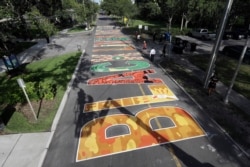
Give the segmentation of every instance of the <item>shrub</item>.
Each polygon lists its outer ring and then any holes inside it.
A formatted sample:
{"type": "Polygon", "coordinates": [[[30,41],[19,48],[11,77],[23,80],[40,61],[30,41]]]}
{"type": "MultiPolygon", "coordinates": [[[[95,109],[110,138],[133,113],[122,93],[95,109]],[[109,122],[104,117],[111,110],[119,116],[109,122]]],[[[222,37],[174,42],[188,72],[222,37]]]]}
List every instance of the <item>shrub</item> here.
{"type": "MultiPolygon", "coordinates": [[[[26,85],[25,90],[30,100],[38,100],[43,99],[50,100],[54,99],[55,96],[57,91],[57,87],[56,84],[44,81],[45,82],[26,82],[25,85],[26,85]]],[[[3,103],[14,104],[18,103],[22,103],[26,102],[26,98],[21,88],[16,86],[17,87],[12,87],[12,91],[9,93],[3,94],[0,97],[0,102],[3,103]]]]}
{"type": "Polygon", "coordinates": [[[55,97],[56,93],[56,84],[48,82],[44,81],[46,82],[39,82],[38,92],[37,93],[41,100],[42,99],[51,100],[55,97]]]}
{"type": "Polygon", "coordinates": [[[15,93],[7,93],[4,97],[4,99],[5,97],[4,102],[10,104],[15,104],[19,102],[23,103],[23,101],[24,103],[26,99],[24,94],[20,88],[18,87],[14,90],[12,91],[15,93]]]}
{"type": "Polygon", "coordinates": [[[37,92],[38,90],[37,83],[35,82],[27,82],[26,84],[26,88],[25,88],[28,95],[30,99],[39,100],[40,99],[37,92]]]}

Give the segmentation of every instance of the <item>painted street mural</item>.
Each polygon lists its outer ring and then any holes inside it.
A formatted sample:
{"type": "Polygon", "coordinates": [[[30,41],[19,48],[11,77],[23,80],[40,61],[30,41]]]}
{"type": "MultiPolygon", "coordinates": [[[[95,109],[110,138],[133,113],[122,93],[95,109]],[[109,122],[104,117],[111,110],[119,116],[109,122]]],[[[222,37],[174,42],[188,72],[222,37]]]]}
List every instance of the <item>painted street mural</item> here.
{"type": "Polygon", "coordinates": [[[163,106],[156,108],[150,108],[142,111],[136,114],[135,116],[123,114],[100,117],[85,124],[82,129],[79,141],[77,160],[78,161],[104,156],[117,153],[150,147],[157,145],[164,144],[170,142],[192,138],[201,136],[205,136],[203,131],[190,115],[187,114],[183,109],[169,106],[163,106]]]}
{"type": "Polygon", "coordinates": [[[104,35],[106,36],[96,36],[95,39],[97,41],[125,41],[129,40],[129,38],[125,36],[119,36],[121,37],[114,36],[110,36],[104,35]]]}
{"type": "Polygon", "coordinates": [[[90,112],[95,112],[100,114],[103,110],[117,110],[126,109],[126,107],[143,106],[142,108],[136,107],[135,111],[126,113],[114,114],[109,113],[108,115],[96,117],[82,126],[79,136],[78,146],[76,154],[76,162],[92,159],[135,150],[160,145],[171,142],[190,139],[206,135],[199,125],[185,109],[172,106],[168,106],[167,102],[179,100],[178,98],[162,79],[156,77],[157,72],[152,68],[150,62],[142,57],[141,53],[136,50],[131,39],[120,32],[120,29],[116,29],[112,26],[99,26],[96,30],[93,54],[91,60],[92,65],[90,69],[93,73],[108,73],[100,77],[93,77],[87,81],[87,85],[91,87],[106,85],[110,85],[112,90],[112,85],[117,85],[136,84],[135,89],[142,91],[142,95],[136,96],[117,98],[111,98],[107,100],[103,100],[86,103],[82,112],[86,114],[90,112]],[[151,104],[161,103],[163,106],[152,107],[151,104]],[[144,85],[145,93],[142,89],[142,83],[144,85]]]}
{"type": "Polygon", "coordinates": [[[103,51],[114,51],[112,50],[121,51],[133,51],[136,49],[132,46],[129,46],[126,44],[122,45],[118,45],[112,46],[108,46],[108,48],[103,49],[105,48],[97,48],[94,50],[93,51],[94,54],[99,53],[103,53],[103,51]]]}
{"type": "Polygon", "coordinates": [[[126,71],[137,70],[144,69],[150,67],[150,65],[149,63],[145,61],[129,60],[130,61],[126,61],[124,66],[122,66],[116,67],[112,66],[112,62],[106,62],[93,65],[92,65],[90,70],[96,72],[111,72],[126,71]]]}
{"type": "Polygon", "coordinates": [[[164,102],[179,100],[177,98],[169,88],[164,84],[159,84],[161,85],[149,85],[148,87],[152,95],[148,95],[131,97],[119,99],[108,100],[104,101],[100,101],[92,103],[86,103],[84,107],[84,112],[98,111],[108,109],[112,109],[121,107],[125,107],[138,105],[149,104],[164,102]]]}
{"type": "Polygon", "coordinates": [[[144,60],[144,58],[140,56],[142,55],[138,53],[127,53],[129,54],[125,54],[109,55],[92,55],[91,63],[95,63],[108,61],[112,61],[127,60],[144,60]]]}
{"type": "Polygon", "coordinates": [[[147,70],[145,70],[130,72],[126,72],[117,74],[109,75],[101,77],[90,79],[88,80],[87,84],[92,85],[99,85],[116,84],[132,84],[155,83],[163,83],[162,79],[158,78],[150,78],[150,74],[154,74],[155,72],[155,70],[151,69],[147,70]]]}
{"type": "Polygon", "coordinates": [[[120,46],[126,46],[130,45],[128,46],[133,46],[133,42],[129,41],[106,41],[108,42],[102,41],[96,41],[94,45],[94,47],[105,47],[120,46]]]}

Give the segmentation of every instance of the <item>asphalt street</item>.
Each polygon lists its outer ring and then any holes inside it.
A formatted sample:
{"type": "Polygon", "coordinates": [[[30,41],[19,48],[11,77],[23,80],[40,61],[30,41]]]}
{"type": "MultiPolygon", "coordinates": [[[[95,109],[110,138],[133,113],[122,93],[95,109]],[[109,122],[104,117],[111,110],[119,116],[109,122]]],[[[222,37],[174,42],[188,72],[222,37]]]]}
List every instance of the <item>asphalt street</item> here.
{"type": "Polygon", "coordinates": [[[162,59],[157,55],[154,62],[150,62],[147,56],[143,56],[140,43],[136,42],[129,36],[122,33],[119,27],[115,26],[114,22],[109,16],[100,16],[97,21],[97,25],[86,47],[85,53],[81,60],[77,73],[55,132],[43,164],[44,167],[76,167],[80,166],[89,167],[94,167],[98,166],[105,167],[125,167],[129,166],[144,167],[248,167],[250,163],[219,127],[208,116],[205,111],[201,110],[197,104],[177,85],[175,81],[168,77],[157,64],[162,59]]]}

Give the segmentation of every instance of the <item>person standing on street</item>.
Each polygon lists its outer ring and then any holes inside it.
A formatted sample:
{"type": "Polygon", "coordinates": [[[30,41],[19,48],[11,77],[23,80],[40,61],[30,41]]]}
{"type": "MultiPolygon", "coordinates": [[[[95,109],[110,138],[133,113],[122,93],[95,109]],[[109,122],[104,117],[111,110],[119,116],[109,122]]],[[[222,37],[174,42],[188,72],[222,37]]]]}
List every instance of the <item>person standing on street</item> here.
{"type": "Polygon", "coordinates": [[[217,82],[218,82],[218,79],[215,73],[210,79],[208,86],[208,95],[212,95],[210,94],[215,91],[217,82]]]}
{"type": "Polygon", "coordinates": [[[137,43],[140,39],[140,33],[139,35],[138,31],[135,32],[135,36],[137,43]]]}
{"type": "Polygon", "coordinates": [[[156,49],[155,51],[154,46],[150,51],[150,59],[153,63],[155,55],[156,53],[156,49]]]}
{"type": "Polygon", "coordinates": [[[153,34],[153,41],[154,43],[156,39],[156,35],[157,35],[155,31],[153,34]]]}
{"type": "Polygon", "coordinates": [[[167,44],[165,43],[163,47],[162,54],[161,56],[165,57],[166,55],[166,50],[167,44]]]}
{"type": "Polygon", "coordinates": [[[147,49],[147,44],[145,40],[143,43],[143,48],[144,50],[147,49]]]}
{"type": "Polygon", "coordinates": [[[138,32],[139,31],[136,31],[135,33],[135,37],[137,40],[138,32]]]}

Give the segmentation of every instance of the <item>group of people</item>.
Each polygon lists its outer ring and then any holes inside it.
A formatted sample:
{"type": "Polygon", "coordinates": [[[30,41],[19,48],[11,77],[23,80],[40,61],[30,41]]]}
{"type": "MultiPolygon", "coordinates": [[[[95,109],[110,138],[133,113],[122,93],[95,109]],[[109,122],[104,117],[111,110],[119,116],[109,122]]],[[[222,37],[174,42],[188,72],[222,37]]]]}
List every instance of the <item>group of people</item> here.
{"type": "MultiPolygon", "coordinates": [[[[156,55],[156,51],[154,47],[152,47],[149,54],[150,58],[150,59],[153,63],[154,59],[155,55],[156,55]]],[[[147,50],[147,43],[144,39],[142,49],[145,50],[147,50]]]]}
{"type": "MultiPolygon", "coordinates": [[[[218,82],[218,78],[216,74],[214,73],[210,79],[208,86],[208,94],[209,96],[215,91],[217,82],[218,82]]],[[[156,53],[156,49],[153,47],[152,47],[149,53],[150,61],[152,61],[153,63],[156,53]]],[[[167,45],[167,44],[166,42],[163,46],[162,53],[160,56],[161,57],[166,57],[167,45]]],[[[143,50],[147,50],[147,43],[144,39],[142,47],[143,50]]],[[[136,33],[136,37],[138,41],[140,38],[140,36],[137,31],[136,33]]],[[[157,34],[153,34],[153,42],[155,39],[155,35],[157,34]]]]}
{"type": "MultiPolygon", "coordinates": [[[[154,59],[154,58],[156,54],[156,51],[154,47],[152,47],[149,53],[150,59],[153,63],[154,59]]],[[[167,44],[165,43],[162,50],[162,55],[161,53],[160,57],[166,57],[166,54],[167,44]]],[[[145,50],[147,49],[147,43],[144,39],[142,49],[145,50]]]]}
{"type": "MultiPolygon", "coordinates": [[[[156,51],[154,47],[152,47],[151,51],[150,49],[149,57],[150,55],[150,59],[153,63],[154,59],[155,56],[156,52],[156,51]]],[[[147,49],[147,43],[144,39],[142,49],[145,50],[147,49]]]]}
{"type": "MultiPolygon", "coordinates": [[[[159,42],[165,41],[163,40],[166,38],[164,34],[159,34],[158,38],[159,36],[159,42]]],[[[153,34],[153,42],[157,41],[156,40],[157,34],[155,31],[153,34]]]]}

